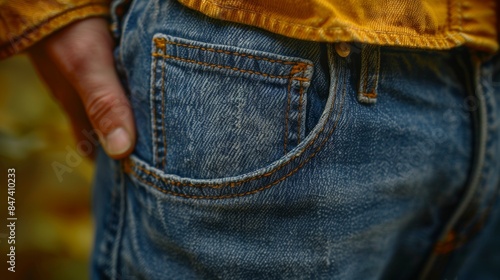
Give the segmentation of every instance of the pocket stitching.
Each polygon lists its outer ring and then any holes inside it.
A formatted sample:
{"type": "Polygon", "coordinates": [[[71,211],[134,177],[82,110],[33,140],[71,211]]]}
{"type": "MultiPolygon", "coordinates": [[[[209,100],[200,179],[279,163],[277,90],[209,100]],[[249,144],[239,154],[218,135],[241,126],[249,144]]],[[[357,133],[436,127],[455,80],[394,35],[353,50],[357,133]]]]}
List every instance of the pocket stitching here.
{"type": "Polygon", "coordinates": [[[284,78],[289,80],[287,90],[288,97],[285,121],[284,154],[286,154],[289,135],[289,112],[291,105],[291,88],[294,79],[300,82],[298,122],[298,144],[300,141],[301,121],[302,115],[301,110],[303,90],[303,82],[309,82],[310,78],[304,77],[306,70],[313,64],[297,61],[286,61],[267,58],[240,52],[233,52],[175,42],[163,37],[159,38],[158,37],[153,39],[154,50],[151,54],[154,60],[153,93],[153,120],[154,124],[153,129],[153,144],[155,155],[154,163],[157,168],[165,168],[167,165],[167,144],[165,128],[165,100],[166,96],[165,91],[165,69],[168,58],[194,64],[226,69],[273,78],[284,78]],[[279,63],[289,65],[293,65],[288,75],[275,75],[218,64],[216,64],[174,56],[167,54],[167,44],[206,51],[244,57],[251,59],[266,61],[272,63],[279,63]],[[157,107],[158,97],[161,97],[161,102],[162,132],[158,131],[157,107]],[[158,66],[160,62],[162,63],[161,76],[162,82],[160,90],[156,85],[158,66]],[[159,144],[157,138],[158,134],[162,134],[163,151],[160,153],[159,144]],[[297,76],[297,74],[302,74],[302,76],[297,76]]]}
{"type": "MultiPolygon", "coordinates": [[[[250,54],[236,52],[232,52],[223,50],[219,50],[212,48],[207,48],[193,45],[180,43],[168,40],[164,38],[154,38],[155,42],[158,41],[161,43],[176,45],[184,47],[202,50],[211,52],[228,54],[237,56],[246,57],[251,59],[269,61],[267,62],[275,63],[279,63],[287,65],[294,65],[299,63],[301,62],[295,62],[279,60],[272,59],[264,57],[255,56],[250,54]]],[[[306,63],[301,63],[308,66],[312,66],[312,64],[306,63]]]]}
{"type": "Polygon", "coordinates": [[[287,152],[287,146],[289,135],[289,114],[291,99],[291,87],[293,80],[299,81],[299,97],[298,120],[298,125],[297,133],[298,137],[297,142],[297,146],[300,142],[301,116],[302,115],[301,108],[303,96],[303,81],[309,81],[309,79],[304,77],[305,72],[308,64],[302,63],[298,63],[292,67],[288,76],[289,81],[287,89],[288,98],[287,103],[287,107],[285,117],[285,129],[284,150],[284,154],[288,153],[287,152]],[[301,73],[303,77],[297,77],[294,75],[301,73]]]}
{"type": "Polygon", "coordinates": [[[301,130],[302,122],[301,118],[302,114],[303,93],[303,82],[301,81],[299,81],[300,85],[299,94],[299,102],[298,113],[297,138],[297,145],[300,144],[301,140],[301,130]]]}
{"type": "MultiPolygon", "coordinates": [[[[166,95],[164,87],[165,81],[165,66],[166,62],[164,58],[163,60],[162,67],[162,86],[161,91],[162,97],[161,95],[162,103],[162,112],[161,110],[162,118],[162,124],[163,140],[163,144],[164,152],[162,156],[162,161],[163,167],[164,169],[166,165],[167,151],[167,146],[165,128],[165,117],[166,119],[165,112],[165,103],[166,95]]],[[[167,48],[165,44],[163,51],[164,54],[166,54],[167,48]]]]}
{"type": "MultiPolygon", "coordinates": [[[[124,160],[124,165],[123,167],[126,172],[132,171],[139,180],[140,176],[132,168],[136,168],[150,176],[151,176],[167,184],[181,187],[185,186],[199,188],[206,188],[219,189],[227,186],[234,187],[250,181],[253,181],[261,178],[270,176],[281,169],[303,153],[307,149],[316,142],[318,138],[323,132],[326,127],[326,124],[330,119],[333,113],[334,102],[332,102],[332,107],[324,126],[321,129],[310,142],[288,160],[279,165],[269,172],[237,181],[224,183],[202,183],[182,182],[164,178],[154,173],[135,163],[130,157],[124,160]]],[[[337,119],[329,134],[313,154],[314,155],[319,151],[326,142],[326,141],[336,129],[338,121],[337,119]]],[[[345,86],[343,89],[343,95],[339,111],[336,115],[340,117],[343,108],[345,95],[345,86]]],[[[334,89],[335,95],[337,95],[337,83],[334,89]]],[[[312,158],[311,156],[304,161],[306,162],[312,158]]],[[[336,96],[333,97],[336,99],[336,96]]]]}
{"type": "MultiPolygon", "coordinates": [[[[343,88],[342,101],[340,101],[340,107],[337,113],[337,118],[333,126],[323,141],[312,154],[296,167],[284,176],[265,186],[243,193],[230,194],[217,196],[209,196],[191,195],[185,194],[163,189],[141,178],[131,167],[135,167],[149,175],[150,175],[168,184],[180,186],[204,187],[202,186],[197,186],[191,183],[185,183],[169,180],[161,177],[147,170],[140,166],[134,164],[130,158],[124,161],[122,167],[125,173],[132,173],[136,179],[154,188],[163,193],[193,199],[223,199],[227,198],[240,197],[257,193],[270,188],[275,185],[291,176],[300,169],[308,162],[315,157],[317,153],[321,151],[323,147],[336,129],[343,110],[346,93],[345,85],[343,88]]],[[[259,176],[248,178],[242,181],[222,184],[219,186],[229,185],[233,187],[238,184],[241,184],[247,181],[255,180],[262,177],[271,175],[280,169],[302,153],[308,145],[299,153],[295,155],[295,157],[284,163],[271,172],[266,173],[259,176]]],[[[318,136],[322,133],[326,126],[326,122],[325,125],[311,142],[310,144],[316,141],[318,136]]],[[[327,121],[327,123],[333,113],[333,109],[334,103],[331,104],[332,108],[327,121]]],[[[219,187],[214,187],[209,184],[201,184],[207,187],[214,188],[221,188],[219,187]]],[[[335,85],[335,96],[337,91],[335,85]]],[[[345,84],[345,76],[343,81],[345,84]]]]}
{"type": "Polygon", "coordinates": [[[292,75],[293,67],[290,71],[289,76],[289,80],[287,88],[287,105],[285,114],[285,118],[284,147],[284,154],[288,153],[287,152],[287,146],[289,135],[288,136],[289,132],[288,126],[289,124],[289,114],[291,99],[291,86],[293,79],[292,80],[292,75]]]}
{"type": "MultiPolygon", "coordinates": [[[[187,44],[183,44],[171,41],[165,38],[154,38],[156,49],[151,55],[155,57],[162,57],[165,59],[171,59],[178,60],[183,62],[206,66],[215,68],[226,69],[257,75],[260,75],[266,77],[280,79],[289,79],[291,75],[298,73],[305,70],[307,66],[312,66],[311,64],[302,62],[296,62],[277,60],[252,55],[243,53],[225,51],[191,45],[187,44]],[[204,51],[208,51],[218,53],[222,53],[244,57],[257,60],[262,60],[274,63],[279,63],[293,66],[290,74],[285,76],[283,75],[273,75],[256,71],[243,69],[219,64],[215,64],[169,55],[164,50],[163,54],[157,52],[159,48],[166,50],[166,44],[171,44],[189,48],[198,49],[204,51]]],[[[295,80],[308,82],[310,79],[303,77],[294,77],[295,80]]]]}
{"type": "MultiPolygon", "coordinates": [[[[175,56],[158,54],[159,53],[153,53],[152,55],[156,57],[162,57],[168,59],[172,59],[184,62],[189,63],[216,68],[223,69],[227,69],[244,73],[247,73],[255,75],[260,75],[266,77],[277,79],[288,79],[288,76],[278,75],[273,75],[266,73],[259,72],[251,70],[242,69],[225,65],[215,64],[208,63],[195,60],[187,59],[175,56]]],[[[303,81],[309,81],[309,79],[307,78],[296,78],[296,80],[303,81]]],[[[301,63],[296,63],[296,65],[303,64],[301,63]]]]}
{"type": "Polygon", "coordinates": [[[156,104],[155,100],[156,92],[156,79],[157,73],[156,75],[158,60],[158,58],[154,57],[153,58],[153,75],[151,83],[151,95],[150,99],[152,110],[153,121],[152,126],[152,130],[153,136],[152,140],[153,156],[153,164],[157,165],[156,164],[158,160],[159,154],[158,149],[156,143],[157,139],[156,130],[157,123],[156,112],[156,104]]]}

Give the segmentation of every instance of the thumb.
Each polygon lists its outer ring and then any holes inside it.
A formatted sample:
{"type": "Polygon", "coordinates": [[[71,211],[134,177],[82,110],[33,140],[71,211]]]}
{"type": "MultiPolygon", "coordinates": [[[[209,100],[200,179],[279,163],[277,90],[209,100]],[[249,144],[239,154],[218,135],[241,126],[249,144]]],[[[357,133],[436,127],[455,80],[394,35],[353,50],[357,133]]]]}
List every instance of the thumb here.
{"type": "Polygon", "coordinates": [[[47,51],[65,77],[71,83],[78,93],[82,101],[89,119],[100,138],[101,143],[109,156],[117,159],[125,157],[132,152],[135,141],[135,129],[131,107],[120,82],[114,67],[113,54],[113,44],[105,20],[100,18],[91,18],[70,25],[50,38],[45,46],[47,51]]]}

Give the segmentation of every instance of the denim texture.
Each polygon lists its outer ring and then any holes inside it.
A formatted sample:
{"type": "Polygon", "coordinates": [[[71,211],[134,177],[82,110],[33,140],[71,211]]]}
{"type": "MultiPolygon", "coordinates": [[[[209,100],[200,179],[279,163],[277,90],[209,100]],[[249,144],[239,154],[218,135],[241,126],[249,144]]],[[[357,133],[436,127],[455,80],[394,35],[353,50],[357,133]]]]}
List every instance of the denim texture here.
{"type": "Polygon", "coordinates": [[[182,6],[175,1],[133,1],[126,15],[114,23],[119,29],[119,44],[115,52],[119,70],[133,106],[138,136],[136,149],[130,158],[119,162],[99,154],[94,191],[94,210],[97,228],[92,264],[92,279],[413,279],[419,275],[435,250],[438,238],[469,190],[473,191],[466,223],[462,217],[454,230],[472,240],[440,254],[448,257],[441,275],[458,275],[465,261],[471,267],[468,273],[474,273],[474,260],[460,256],[470,245],[487,239],[483,234],[494,229],[494,219],[484,218],[485,229],[478,233],[469,231],[483,215],[485,209],[492,213],[498,212],[499,159],[498,82],[493,82],[494,64],[479,66],[464,47],[447,51],[434,51],[350,44],[350,54],[344,57],[339,55],[335,45],[292,39],[247,26],[212,19],[182,6]],[[357,100],[360,92],[376,93],[376,103],[357,100]],[[372,92],[359,89],[364,76],[376,90],[372,92]],[[480,168],[481,179],[472,189],[470,175],[480,168]],[[481,85],[485,98],[477,100],[477,85],[481,85]],[[363,58],[362,53],[373,53],[377,59],[363,58]],[[477,137],[478,127],[486,131],[485,137],[477,137]],[[485,155],[478,157],[477,150],[484,150],[485,155]],[[377,61],[377,68],[370,61],[377,61]]]}

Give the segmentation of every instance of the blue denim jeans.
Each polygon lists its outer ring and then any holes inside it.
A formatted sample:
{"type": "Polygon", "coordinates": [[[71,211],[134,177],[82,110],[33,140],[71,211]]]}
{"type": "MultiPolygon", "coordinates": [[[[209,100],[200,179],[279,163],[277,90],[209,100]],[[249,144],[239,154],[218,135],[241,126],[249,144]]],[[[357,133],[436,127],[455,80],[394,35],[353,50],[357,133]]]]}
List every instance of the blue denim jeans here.
{"type": "MultiPolygon", "coordinates": [[[[497,277],[500,253],[498,212],[500,153],[500,60],[485,58],[464,48],[436,51],[346,43],[331,44],[297,40],[243,25],[212,19],[184,7],[172,0],[132,1],[124,15],[114,14],[114,27],[119,43],[115,52],[117,65],[132,104],[138,133],[137,144],[132,157],[116,162],[102,153],[98,156],[93,203],[97,231],[92,259],[92,279],[392,279],[484,277],[497,277]]],[[[113,11],[119,10],[124,1],[118,0],[113,3],[113,11]]]]}

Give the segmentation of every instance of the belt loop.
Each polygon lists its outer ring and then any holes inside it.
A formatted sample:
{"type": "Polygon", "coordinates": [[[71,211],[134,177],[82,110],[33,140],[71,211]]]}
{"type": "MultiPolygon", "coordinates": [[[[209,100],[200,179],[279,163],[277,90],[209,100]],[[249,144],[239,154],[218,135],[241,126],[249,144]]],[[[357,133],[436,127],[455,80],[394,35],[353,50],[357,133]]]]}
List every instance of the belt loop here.
{"type": "Polygon", "coordinates": [[[360,103],[371,104],[376,103],[377,97],[377,87],[379,74],[380,64],[380,47],[376,45],[363,45],[361,52],[361,72],[358,90],[357,98],[360,103]]]}

